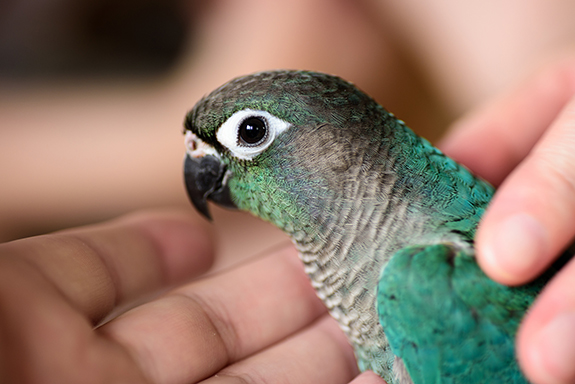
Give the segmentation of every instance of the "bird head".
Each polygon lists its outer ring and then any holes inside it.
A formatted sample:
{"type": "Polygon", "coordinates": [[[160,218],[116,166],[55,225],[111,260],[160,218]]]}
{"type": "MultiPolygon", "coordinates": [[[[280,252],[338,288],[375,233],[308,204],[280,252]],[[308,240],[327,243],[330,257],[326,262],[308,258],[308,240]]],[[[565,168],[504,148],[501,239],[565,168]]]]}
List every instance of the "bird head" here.
{"type": "Polygon", "coordinates": [[[288,231],[295,223],[299,226],[309,224],[316,218],[334,210],[342,190],[357,177],[358,168],[371,156],[382,144],[382,132],[374,123],[393,118],[373,100],[350,83],[334,76],[320,73],[301,71],[268,71],[237,78],[220,87],[200,100],[185,118],[185,131],[187,153],[184,166],[186,187],[192,203],[205,217],[210,218],[207,203],[208,199],[223,206],[246,210],[288,231]]]}

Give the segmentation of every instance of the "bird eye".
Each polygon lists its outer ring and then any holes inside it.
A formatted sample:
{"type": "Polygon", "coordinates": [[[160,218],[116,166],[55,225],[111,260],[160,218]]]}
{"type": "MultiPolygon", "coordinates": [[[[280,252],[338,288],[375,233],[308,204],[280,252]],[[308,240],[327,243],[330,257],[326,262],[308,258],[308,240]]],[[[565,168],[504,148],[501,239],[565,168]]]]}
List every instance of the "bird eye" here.
{"type": "Polygon", "coordinates": [[[239,144],[245,144],[249,146],[256,145],[265,140],[268,131],[267,130],[266,122],[262,119],[258,117],[250,117],[244,120],[243,120],[239,127],[238,134],[239,144]]]}
{"type": "Polygon", "coordinates": [[[273,115],[266,111],[254,110],[247,108],[236,112],[220,125],[216,133],[216,137],[218,141],[223,147],[227,148],[234,157],[244,160],[250,160],[266,150],[273,143],[277,136],[281,134],[290,127],[289,123],[273,115]]]}

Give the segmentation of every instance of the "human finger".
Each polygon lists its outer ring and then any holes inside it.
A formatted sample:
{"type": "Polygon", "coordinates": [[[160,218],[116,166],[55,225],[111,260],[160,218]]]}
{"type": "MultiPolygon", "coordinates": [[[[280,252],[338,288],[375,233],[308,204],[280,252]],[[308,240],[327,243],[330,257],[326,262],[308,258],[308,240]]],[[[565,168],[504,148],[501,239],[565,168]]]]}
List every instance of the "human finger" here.
{"type": "Polygon", "coordinates": [[[0,382],[7,384],[30,383],[85,383],[88,376],[91,383],[130,382],[146,383],[148,382],[125,349],[121,348],[117,345],[94,337],[92,325],[85,316],[77,312],[58,291],[57,287],[45,278],[39,270],[18,259],[0,258],[0,382]]]}
{"type": "Polygon", "coordinates": [[[292,384],[303,383],[347,383],[357,375],[358,371],[352,349],[336,322],[329,315],[325,315],[307,328],[271,347],[225,368],[212,377],[200,383],[205,384],[240,384],[248,382],[279,382],[292,384]]]}
{"type": "MultiPolygon", "coordinates": [[[[94,337],[93,326],[94,320],[102,316],[105,307],[98,301],[94,304],[85,301],[91,298],[98,299],[98,294],[92,295],[91,290],[107,292],[101,286],[113,278],[121,279],[129,273],[104,265],[104,259],[114,257],[123,258],[125,253],[147,252],[144,257],[155,255],[164,261],[155,263],[156,267],[166,265],[165,281],[181,279],[184,274],[170,270],[180,267],[201,266],[202,262],[178,261],[183,253],[192,252],[191,244],[165,234],[166,230],[174,235],[195,228],[189,220],[179,216],[154,214],[127,218],[108,224],[8,243],[0,245],[0,383],[45,383],[84,382],[88,375],[92,382],[148,382],[127,351],[116,343],[94,337]],[[106,278],[93,278],[90,273],[115,274],[106,278]],[[142,240],[143,245],[134,243],[142,240]]],[[[124,293],[123,298],[131,296],[124,293]]]]}
{"type": "Polygon", "coordinates": [[[384,380],[373,372],[371,371],[366,371],[357,376],[350,384],[386,384],[385,380],[384,380]]]}
{"type": "Polygon", "coordinates": [[[534,303],[519,330],[517,337],[517,350],[519,361],[531,381],[538,384],[564,384],[575,383],[575,290],[573,290],[573,281],[575,277],[575,260],[566,265],[546,287],[534,303]]]}
{"type": "Polygon", "coordinates": [[[477,174],[495,185],[499,185],[527,155],[575,93],[575,59],[566,60],[547,68],[509,94],[495,100],[455,123],[438,145],[446,154],[465,165],[477,174]]]}
{"type": "Polygon", "coordinates": [[[443,150],[494,184],[498,184],[515,168],[511,175],[497,192],[480,225],[476,238],[476,245],[478,260],[484,270],[497,281],[508,284],[520,284],[531,279],[545,268],[575,234],[568,230],[572,222],[570,214],[573,208],[572,177],[572,122],[573,97],[575,93],[575,61],[571,58],[551,67],[515,91],[460,122],[442,144],[443,150]]]}
{"type": "Polygon", "coordinates": [[[27,267],[40,272],[41,276],[56,286],[58,291],[76,309],[95,322],[104,317],[117,305],[145,293],[204,272],[212,262],[212,248],[207,231],[183,214],[173,213],[148,213],[132,215],[107,223],[20,240],[0,245],[0,258],[10,263],[26,263],[27,267]]]}
{"type": "Polygon", "coordinates": [[[525,283],[539,274],[556,258],[575,236],[575,145],[575,98],[573,98],[526,158],[505,181],[495,195],[480,224],[476,239],[476,246],[479,262],[486,273],[499,282],[511,285],[525,283]]]}
{"type": "Polygon", "coordinates": [[[182,287],[148,303],[131,310],[101,327],[98,332],[126,347],[148,376],[155,382],[168,383],[186,383],[199,381],[213,375],[226,366],[243,359],[280,341],[308,325],[325,312],[325,308],[316,295],[293,248],[289,247],[276,253],[182,287]]]}

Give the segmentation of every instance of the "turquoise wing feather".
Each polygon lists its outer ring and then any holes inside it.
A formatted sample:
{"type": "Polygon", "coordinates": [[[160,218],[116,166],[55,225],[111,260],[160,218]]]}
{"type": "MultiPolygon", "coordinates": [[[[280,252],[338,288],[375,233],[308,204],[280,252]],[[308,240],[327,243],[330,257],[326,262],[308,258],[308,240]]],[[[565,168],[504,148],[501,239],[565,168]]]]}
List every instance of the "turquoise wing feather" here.
{"type": "Polygon", "coordinates": [[[531,285],[516,288],[504,286],[492,281],[481,271],[470,251],[465,251],[451,244],[436,244],[436,245],[408,247],[397,252],[385,268],[378,285],[378,312],[380,320],[395,355],[401,358],[414,383],[527,383],[519,368],[515,358],[514,341],[516,332],[523,315],[534,299],[539,287],[531,285]]]}

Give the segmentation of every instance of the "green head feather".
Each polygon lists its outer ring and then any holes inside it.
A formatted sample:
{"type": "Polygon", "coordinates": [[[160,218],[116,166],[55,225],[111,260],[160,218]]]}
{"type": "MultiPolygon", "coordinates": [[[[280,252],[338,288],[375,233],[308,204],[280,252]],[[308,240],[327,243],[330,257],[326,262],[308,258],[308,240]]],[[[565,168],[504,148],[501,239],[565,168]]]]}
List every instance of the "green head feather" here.
{"type": "Polygon", "coordinates": [[[307,71],[268,71],[234,79],[201,99],[187,115],[185,122],[188,150],[186,161],[186,185],[192,201],[202,213],[207,214],[206,199],[226,203],[251,212],[284,230],[294,240],[311,279],[320,296],[346,332],[355,349],[361,369],[372,369],[391,383],[398,383],[392,372],[395,358],[380,325],[376,311],[376,289],[380,273],[394,253],[406,247],[439,243],[450,244],[466,254],[472,254],[473,237],[479,220],[493,193],[493,188],[444,155],[352,84],[335,76],[307,71]]]}
{"type": "Polygon", "coordinates": [[[233,201],[239,208],[247,210],[289,232],[294,227],[318,228],[318,221],[323,221],[331,214],[339,214],[347,198],[343,190],[353,187],[360,175],[371,173],[373,183],[386,183],[394,177],[388,169],[402,157],[395,154],[404,152],[402,144],[395,149],[392,143],[421,142],[415,135],[371,98],[352,84],[338,77],[320,73],[301,71],[269,71],[237,78],[227,83],[200,100],[186,116],[185,127],[196,135],[201,141],[214,148],[233,176],[229,180],[229,187],[233,201]],[[218,129],[235,113],[247,109],[267,112],[289,124],[289,128],[276,137],[269,147],[253,159],[245,160],[237,157],[217,139],[218,129]]]}

